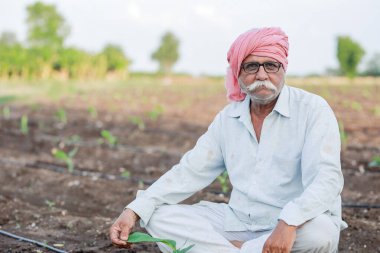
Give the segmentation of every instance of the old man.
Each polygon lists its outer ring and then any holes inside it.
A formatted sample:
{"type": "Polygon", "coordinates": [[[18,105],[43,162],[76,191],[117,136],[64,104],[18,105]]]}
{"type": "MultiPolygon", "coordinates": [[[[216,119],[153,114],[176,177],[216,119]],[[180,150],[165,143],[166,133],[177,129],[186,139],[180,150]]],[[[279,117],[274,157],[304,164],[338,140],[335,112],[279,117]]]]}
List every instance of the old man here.
{"type": "MultiPolygon", "coordinates": [[[[251,29],[240,35],[233,43],[227,55],[229,66],[226,78],[227,97],[232,101],[218,113],[205,134],[200,137],[194,148],[185,154],[179,163],[172,168],[145,191],[139,191],[135,200],[126,207],[110,229],[110,238],[114,244],[122,246],[139,218],[142,226],[154,237],[177,240],[177,245],[196,245],[188,252],[198,253],[313,252],[337,252],[340,231],[347,226],[341,219],[341,193],[343,185],[343,179],[340,163],[340,138],[337,121],[331,108],[323,98],[300,89],[285,85],[285,75],[288,64],[288,38],[281,28],[271,28],[251,29]],[[193,205],[177,204],[211,183],[211,182],[226,169],[233,187],[229,204],[203,201],[193,205]]],[[[172,252],[165,245],[159,244],[161,252],[172,252]]]]}

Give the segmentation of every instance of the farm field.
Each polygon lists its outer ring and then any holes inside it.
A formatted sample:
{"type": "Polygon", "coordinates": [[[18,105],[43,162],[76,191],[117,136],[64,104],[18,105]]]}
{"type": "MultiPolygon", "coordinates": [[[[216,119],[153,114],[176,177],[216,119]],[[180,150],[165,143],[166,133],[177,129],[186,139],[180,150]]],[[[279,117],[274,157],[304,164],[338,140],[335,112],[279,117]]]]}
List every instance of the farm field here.
{"type": "MultiPolygon", "coordinates": [[[[120,249],[113,246],[108,239],[108,229],[125,205],[134,199],[137,190],[146,188],[178,161],[184,153],[192,147],[214,117],[227,103],[222,79],[179,77],[159,79],[148,77],[131,77],[127,82],[49,82],[25,84],[21,82],[0,82],[0,229],[54,246],[68,252],[124,252],[159,253],[158,247],[150,243],[134,245],[131,249],[120,249]],[[74,166],[74,170],[68,168],[71,161],[74,166]]],[[[343,217],[350,227],[342,232],[339,248],[341,252],[380,252],[380,79],[360,78],[355,80],[319,78],[299,79],[287,80],[288,85],[300,87],[324,97],[332,107],[340,123],[343,148],[341,156],[345,183],[343,194],[343,217]]],[[[228,202],[228,193],[223,193],[221,184],[217,181],[188,199],[184,203],[195,203],[201,200],[228,202]]],[[[52,252],[47,249],[0,235],[0,252],[52,252]]]]}

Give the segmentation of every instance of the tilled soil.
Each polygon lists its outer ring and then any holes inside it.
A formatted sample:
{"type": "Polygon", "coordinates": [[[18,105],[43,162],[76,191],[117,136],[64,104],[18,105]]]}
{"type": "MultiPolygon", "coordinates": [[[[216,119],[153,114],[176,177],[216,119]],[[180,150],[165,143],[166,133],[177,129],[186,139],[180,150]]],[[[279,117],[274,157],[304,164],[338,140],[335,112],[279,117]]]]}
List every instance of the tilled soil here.
{"type": "MultiPolygon", "coordinates": [[[[158,248],[150,243],[134,245],[131,249],[120,249],[113,246],[108,239],[108,229],[125,205],[134,199],[137,190],[146,188],[165,172],[178,162],[182,155],[193,146],[200,135],[206,130],[214,115],[225,103],[224,94],[219,93],[212,97],[213,104],[200,100],[189,109],[169,109],[156,120],[147,118],[145,111],[133,111],[146,122],[143,130],[129,120],[128,111],[118,112],[101,111],[96,118],[91,118],[87,112],[84,105],[72,103],[64,104],[69,120],[66,124],[61,122],[54,116],[58,104],[43,102],[37,110],[22,104],[11,104],[12,114],[9,118],[0,117],[0,229],[6,231],[51,245],[69,252],[159,252],[158,248]],[[78,151],[74,158],[75,170],[70,174],[64,163],[54,158],[51,152],[53,148],[59,148],[67,152],[76,147],[78,151]],[[119,138],[115,147],[101,141],[100,132],[104,128],[119,138]],[[21,133],[19,125],[20,119],[23,114],[29,115],[29,132],[25,134],[21,133]],[[130,177],[125,176],[125,171],[130,171],[130,177]],[[80,135],[80,139],[72,137],[80,135]]],[[[359,92],[360,88],[348,90],[342,95],[338,88],[333,88],[330,102],[339,120],[343,122],[348,138],[341,155],[343,172],[345,177],[345,187],[343,191],[343,218],[350,226],[342,232],[339,248],[341,252],[380,252],[380,195],[379,190],[380,168],[367,166],[373,157],[380,154],[380,116],[372,113],[380,98],[377,87],[372,90],[375,95],[370,98],[366,98],[361,110],[349,108],[341,99],[363,100],[359,92]]],[[[52,252],[47,249],[0,235],[0,252],[52,252]]],[[[223,194],[217,181],[184,202],[193,203],[204,200],[228,202],[228,194],[223,194]]],[[[162,102],[166,108],[171,108],[172,101],[166,103],[162,102]]],[[[312,88],[318,93],[318,88],[312,88]]]]}

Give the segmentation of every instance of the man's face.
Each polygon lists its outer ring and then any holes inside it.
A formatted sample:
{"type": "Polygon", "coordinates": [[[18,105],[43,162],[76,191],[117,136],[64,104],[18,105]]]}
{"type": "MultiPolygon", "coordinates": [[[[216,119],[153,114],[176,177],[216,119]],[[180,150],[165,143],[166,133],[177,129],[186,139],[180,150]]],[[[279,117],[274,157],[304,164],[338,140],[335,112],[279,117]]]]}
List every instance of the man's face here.
{"type": "Polygon", "coordinates": [[[273,58],[250,55],[243,61],[242,65],[246,66],[246,70],[247,70],[251,73],[247,73],[242,67],[240,71],[239,78],[239,84],[243,92],[250,96],[252,101],[258,104],[267,104],[271,102],[277,98],[284,84],[285,74],[283,67],[275,60],[273,58]],[[265,71],[264,66],[260,66],[256,74],[251,72],[256,72],[251,70],[255,68],[255,64],[248,64],[251,63],[256,63],[261,64],[266,63],[265,67],[267,71],[265,71]]]}

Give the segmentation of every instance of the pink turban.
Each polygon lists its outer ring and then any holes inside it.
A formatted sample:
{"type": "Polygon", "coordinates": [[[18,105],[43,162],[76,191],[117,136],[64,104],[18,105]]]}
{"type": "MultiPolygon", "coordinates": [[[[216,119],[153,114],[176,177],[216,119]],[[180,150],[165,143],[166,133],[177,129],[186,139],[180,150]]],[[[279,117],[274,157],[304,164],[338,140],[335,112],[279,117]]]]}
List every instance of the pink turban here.
{"type": "Polygon", "coordinates": [[[227,96],[229,100],[240,101],[245,98],[246,94],[242,93],[238,82],[238,78],[241,64],[247,56],[252,54],[256,56],[269,57],[274,59],[281,63],[286,72],[288,62],[287,60],[289,43],[288,45],[288,36],[279,28],[272,28],[252,29],[240,35],[231,46],[227,54],[227,59],[229,63],[229,67],[227,71],[226,82],[227,96]]]}

